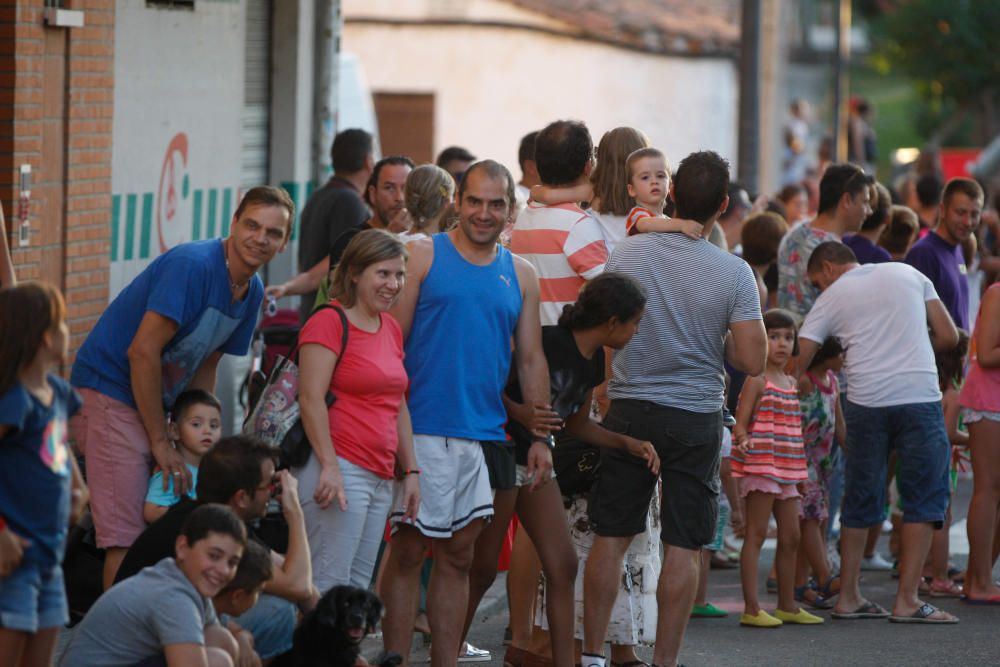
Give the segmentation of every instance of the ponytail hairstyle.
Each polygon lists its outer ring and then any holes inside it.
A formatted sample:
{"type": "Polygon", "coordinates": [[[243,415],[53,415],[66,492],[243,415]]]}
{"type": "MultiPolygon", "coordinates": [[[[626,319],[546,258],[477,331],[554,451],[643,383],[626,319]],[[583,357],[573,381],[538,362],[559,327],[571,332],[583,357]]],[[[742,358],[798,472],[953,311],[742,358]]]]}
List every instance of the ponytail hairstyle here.
{"type": "Polygon", "coordinates": [[[642,287],[632,278],[618,273],[606,272],[589,281],[580,291],[576,303],[565,305],[558,322],[559,326],[573,330],[582,330],[591,328],[604,324],[614,317],[620,322],[627,322],[641,313],[646,304],[646,295],[642,287]]]}
{"type": "Polygon", "coordinates": [[[55,331],[62,323],[66,315],[65,301],[58,289],[47,283],[29,281],[13,286],[0,289],[0,394],[6,393],[18,380],[18,374],[34,361],[42,344],[44,334],[55,331]]]}
{"type": "Polygon", "coordinates": [[[799,352],[799,348],[798,327],[794,317],[789,311],[778,308],[774,308],[769,310],[763,314],[763,323],[766,331],[785,328],[793,330],[794,337],[792,356],[798,356],[799,352]]]}
{"type": "Polygon", "coordinates": [[[964,329],[958,327],[958,344],[950,350],[935,353],[935,358],[941,390],[945,390],[953,383],[957,384],[962,382],[966,356],[969,350],[970,336],[964,329]]]}
{"type": "Polygon", "coordinates": [[[451,175],[441,167],[431,164],[424,164],[413,169],[407,177],[405,189],[405,205],[413,220],[413,225],[410,232],[415,233],[421,232],[430,234],[445,231],[447,218],[454,212],[451,203],[454,199],[455,183],[451,175]]]}

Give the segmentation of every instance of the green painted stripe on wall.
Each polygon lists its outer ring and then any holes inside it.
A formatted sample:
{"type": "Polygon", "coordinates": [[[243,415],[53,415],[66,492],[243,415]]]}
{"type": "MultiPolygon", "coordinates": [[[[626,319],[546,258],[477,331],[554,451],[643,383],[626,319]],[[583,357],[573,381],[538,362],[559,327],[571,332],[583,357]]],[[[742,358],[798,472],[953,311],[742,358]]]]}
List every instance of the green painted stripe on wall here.
{"type": "Polygon", "coordinates": [[[151,233],[154,196],[151,192],[142,194],[142,213],[140,233],[140,258],[145,259],[150,257],[151,247],[151,233]]]}
{"type": "Polygon", "coordinates": [[[232,213],[232,206],[233,192],[232,188],[226,188],[223,190],[222,211],[221,217],[222,227],[222,236],[228,236],[230,228],[232,213]]]}
{"type": "Polygon", "coordinates": [[[217,207],[218,193],[217,189],[209,189],[208,194],[207,226],[206,233],[206,239],[216,238],[217,207]]]}
{"type": "Polygon", "coordinates": [[[202,222],[203,190],[195,190],[193,194],[192,237],[193,241],[201,240],[202,222]]]}
{"type": "Polygon", "coordinates": [[[111,235],[111,262],[118,261],[120,232],[121,199],[121,195],[113,195],[112,200],[111,235]]]}
{"type": "Polygon", "coordinates": [[[133,260],[135,252],[134,246],[135,238],[135,222],[137,194],[127,194],[126,199],[125,243],[123,255],[123,260],[133,260]]]}

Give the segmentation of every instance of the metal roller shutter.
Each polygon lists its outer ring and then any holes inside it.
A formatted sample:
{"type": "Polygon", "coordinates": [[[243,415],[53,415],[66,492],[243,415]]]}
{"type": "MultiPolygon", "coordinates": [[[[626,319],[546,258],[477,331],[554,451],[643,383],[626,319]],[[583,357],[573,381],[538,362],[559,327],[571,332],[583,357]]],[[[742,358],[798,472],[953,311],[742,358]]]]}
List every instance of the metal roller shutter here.
{"type": "Polygon", "coordinates": [[[247,0],[246,18],[244,105],[242,119],[241,189],[245,189],[269,182],[269,161],[271,32],[272,0],[247,0]]]}

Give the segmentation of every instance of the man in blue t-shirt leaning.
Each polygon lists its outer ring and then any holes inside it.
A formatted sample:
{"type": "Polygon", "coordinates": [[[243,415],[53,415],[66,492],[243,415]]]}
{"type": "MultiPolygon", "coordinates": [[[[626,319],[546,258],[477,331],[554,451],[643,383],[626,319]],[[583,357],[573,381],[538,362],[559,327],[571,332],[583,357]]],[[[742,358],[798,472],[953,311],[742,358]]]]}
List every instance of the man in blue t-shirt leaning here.
{"type": "Polygon", "coordinates": [[[76,441],[85,459],[98,547],[106,549],[104,584],[109,587],[128,547],[145,528],[142,509],[150,472],[155,462],[164,473],[164,480],[173,479],[175,492],[182,496],[191,488],[192,478],[181,456],[167,437],[165,412],[181,392],[188,389],[214,391],[217,365],[222,354],[246,355],[263,299],[263,286],[256,272],[287,246],[295,206],[286,191],[264,185],[247,191],[233,217],[229,237],[182,244],[159,256],[112,301],[80,349],[70,379],[85,401],[74,427],[76,441]]]}
{"type": "Polygon", "coordinates": [[[962,329],[969,330],[969,287],[964,247],[978,226],[984,202],[984,192],[976,181],[966,178],[953,178],[945,185],[937,224],[932,231],[914,245],[907,255],[905,261],[930,279],[956,325],[962,329]]]}

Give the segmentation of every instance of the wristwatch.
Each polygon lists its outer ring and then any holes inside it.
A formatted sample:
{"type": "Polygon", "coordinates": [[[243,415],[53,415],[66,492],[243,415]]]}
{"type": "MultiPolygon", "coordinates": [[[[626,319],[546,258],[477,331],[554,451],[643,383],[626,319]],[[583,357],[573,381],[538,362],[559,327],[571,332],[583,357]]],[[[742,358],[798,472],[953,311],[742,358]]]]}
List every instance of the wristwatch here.
{"type": "Polygon", "coordinates": [[[532,440],[532,444],[536,443],[541,443],[547,446],[551,450],[553,450],[555,446],[555,439],[551,432],[548,436],[544,437],[534,436],[532,440]]]}

